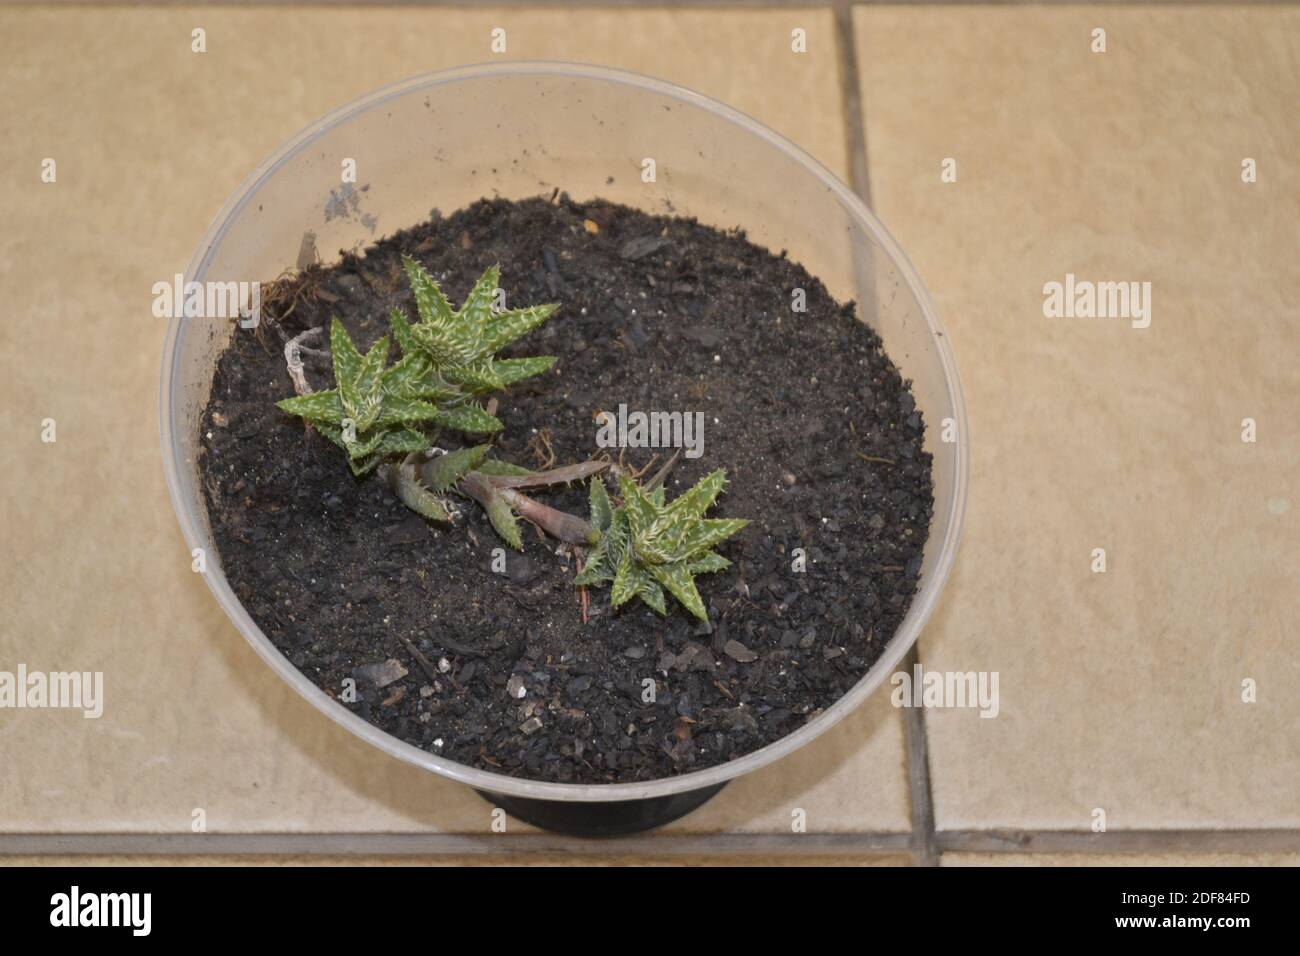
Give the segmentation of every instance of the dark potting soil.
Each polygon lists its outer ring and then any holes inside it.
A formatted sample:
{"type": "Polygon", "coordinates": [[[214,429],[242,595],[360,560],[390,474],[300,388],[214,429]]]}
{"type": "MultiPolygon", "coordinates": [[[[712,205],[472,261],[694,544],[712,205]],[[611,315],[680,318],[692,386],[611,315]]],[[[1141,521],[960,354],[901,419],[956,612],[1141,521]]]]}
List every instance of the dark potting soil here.
{"type": "MultiPolygon", "coordinates": [[[[464,764],[534,779],[565,782],[639,782],[720,764],[790,734],[849,690],[881,653],[912,601],[932,510],[931,464],[914,398],[873,332],[799,265],[748,242],[744,235],[598,201],[578,204],[562,196],[518,202],[484,201],[390,237],[330,268],[313,267],[270,288],[257,331],[240,330],[220,360],[202,427],[202,469],[211,522],[228,581],[255,621],[295,666],[358,714],[398,738],[464,764]],[[386,332],[392,307],[416,314],[398,261],[405,252],[428,266],[455,305],[487,266],[499,262],[510,307],[558,301],[559,312],[505,354],[560,356],[553,370],[499,394],[497,456],[531,467],[597,458],[598,410],[704,411],[704,454],[681,462],[668,481],[669,500],[713,469],[726,468],[731,483],[709,516],[751,518],[750,526],[718,548],[734,565],[697,580],[711,620],[699,623],[669,597],[666,619],[636,600],[611,613],[606,589],[589,589],[590,623],[583,624],[573,558],[526,524],[525,553],[508,552],[505,574],[492,572],[493,550],[502,546],[478,505],[465,500],[456,527],[437,526],[403,507],[376,476],[354,480],[339,450],[273,405],[293,392],[282,351],[286,337],[339,316],[363,350],[386,332]],[[807,312],[792,311],[793,289],[805,289],[807,312]],[[654,702],[643,700],[647,678],[654,681],[654,702]],[[355,680],[356,701],[347,701],[346,679],[355,680]]],[[[586,516],[585,487],[538,492],[545,503],[586,516]]],[[[312,388],[333,386],[328,355],[304,359],[312,388]]],[[[629,448],[624,464],[640,469],[660,451],[629,448]]],[[[461,435],[443,435],[434,442],[447,449],[470,443],[461,435]]]]}

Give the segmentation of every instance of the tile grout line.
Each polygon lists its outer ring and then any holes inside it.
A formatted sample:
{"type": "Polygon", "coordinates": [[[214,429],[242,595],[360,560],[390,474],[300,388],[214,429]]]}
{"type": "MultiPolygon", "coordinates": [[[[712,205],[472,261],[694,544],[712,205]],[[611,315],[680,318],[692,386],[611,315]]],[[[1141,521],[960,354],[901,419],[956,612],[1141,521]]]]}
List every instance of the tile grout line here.
{"type": "Polygon", "coordinates": [[[1202,829],[1149,829],[1117,830],[1098,833],[1076,830],[1028,830],[1006,829],[971,830],[941,830],[937,832],[938,846],[943,853],[958,852],[1029,855],[1045,853],[1071,853],[1089,855],[1113,853],[1295,853],[1300,852],[1300,829],[1228,829],[1218,827],[1202,829]]]}
{"type": "Polygon", "coordinates": [[[852,0],[835,0],[833,7],[837,60],[848,153],[850,186],[866,205],[871,206],[870,179],[868,169],[865,125],[863,115],[859,76],[852,20],[852,0]]]}
{"type": "MultiPolygon", "coordinates": [[[[833,8],[842,105],[848,150],[850,186],[869,208],[871,204],[870,178],[867,157],[867,139],[856,50],[851,0],[836,0],[833,8]]],[[[939,852],[935,836],[935,824],[924,718],[920,708],[906,708],[903,713],[907,786],[909,797],[911,821],[911,854],[915,865],[938,866],[939,852]]],[[[918,658],[915,644],[909,652],[903,666],[910,671],[918,658]]]]}
{"type": "MultiPolygon", "coordinates": [[[[923,707],[908,707],[903,709],[904,733],[906,746],[908,785],[911,804],[914,851],[919,865],[939,866],[941,850],[937,837],[928,749],[928,742],[923,707]]],[[[901,666],[908,672],[912,672],[918,660],[918,649],[914,644],[901,666]]]]}
{"type": "Polygon", "coordinates": [[[911,840],[907,832],[785,834],[781,833],[722,833],[669,836],[634,835],[614,838],[585,839],[545,833],[512,834],[418,833],[136,833],[66,833],[0,834],[0,865],[6,856],[35,855],[174,855],[435,856],[497,857],[502,855],[573,856],[636,855],[654,857],[718,856],[741,858],[775,854],[839,857],[907,856],[911,840]]]}
{"type": "MultiPolygon", "coordinates": [[[[740,859],[774,854],[835,858],[895,857],[915,852],[914,838],[907,832],[834,833],[722,833],[691,835],[645,835],[589,840],[547,834],[363,833],[79,833],[0,834],[0,866],[6,856],[192,855],[199,856],[459,856],[488,858],[511,854],[542,856],[596,856],[637,855],[653,857],[725,856],[740,859]]],[[[1202,830],[1120,830],[1101,833],[1073,830],[990,830],[937,830],[934,842],[943,853],[1116,855],[1160,853],[1221,854],[1300,853],[1300,829],[1202,830]]]]}
{"type": "MultiPolygon", "coordinates": [[[[669,10],[683,9],[752,12],[776,9],[812,9],[829,7],[835,0],[654,0],[648,4],[645,0],[491,0],[480,5],[471,0],[279,0],[276,6],[295,9],[312,8],[323,10],[357,7],[433,8],[465,13],[476,13],[483,9],[521,10],[566,8],[577,10],[605,8],[621,11],[654,8],[669,10]]],[[[166,9],[194,5],[193,0],[96,0],[93,6],[111,8],[126,6],[145,9],[166,9]]],[[[45,7],[56,9],[74,9],[87,5],[84,0],[0,0],[0,8],[45,7]]],[[[264,6],[264,0],[206,0],[203,7],[221,9],[257,8],[264,6]]],[[[1036,3],[1042,0],[1002,0],[1002,2],[1036,3]]],[[[952,0],[923,0],[928,3],[943,4],[952,0]]],[[[1124,3],[1132,0],[1099,0],[1099,2],[1124,3]]],[[[1245,0],[1258,3],[1277,2],[1279,0],[1245,0]]],[[[1187,0],[1157,0],[1157,2],[1178,3],[1187,0]]],[[[880,3],[895,3],[899,0],[871,0],[880,3]]],[[[1198,0],[1205,3],[1223,2],[1221,0],[1198,0]]],[[[986,0],[965,0],[965,2],[986,2],[986,0]]]]}
{"type": "MultiPolygon", "coordinates": [[[[750,12],[767,9],[803,9],[835,6],[839,0],[654,0],[648,4],[645,0],[493,0],[483,5],[487,8],[526,9],[549,9],[559,7],[585,9],[602,7],[621,10],[650,7],[664,9],[695,9],[750,12]]],[[[342,9],[349,7],[425,7],[477,12],[474,0],[279,0],[278,6],[292,8],[342,9]]],[[[846,0],[852,6],[970,7],[974,6],[1051,8],[1077,5],[1077,0],[846,0]]],[[[1142,8],[1222,6],[1226,0],[1092,0],[1096,6],[1134,6],[1142,8]]],[[[126,7],[149,9],[163,9],[194,5],[193,0],[97,0],[92,6],[109,8],[126,7]]],[[[38,7],[72,9],[89,5],[83,0],[0,0],[0,8],[38,7]]],[[[1230,5],[1246,7],[1288,7],[1300,5],[1300,0],[1229,0],[1230,5]]],[[[246,8],[263,6],[265,0],[208,0],[203,6],[214,8],[246,8]]]]}

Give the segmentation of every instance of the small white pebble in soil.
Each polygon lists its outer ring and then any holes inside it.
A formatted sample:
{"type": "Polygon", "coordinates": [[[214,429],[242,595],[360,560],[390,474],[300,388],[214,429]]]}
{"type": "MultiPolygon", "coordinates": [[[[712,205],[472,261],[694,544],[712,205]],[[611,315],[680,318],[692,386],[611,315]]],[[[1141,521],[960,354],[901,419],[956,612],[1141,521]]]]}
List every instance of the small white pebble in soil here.
{"type": "Polygon", "coordinates": [[[438,668],[441,673],[449,673],[452,668],[450,663],[446,657],[441,657],[438,662],[438,668]]]}
{"type": "Polygon", "coordinates": [[[433,741],[433,746],[438,748],[442,748],[444,746],[444,742],[442,738],[438,738],[433,741]]]}
{"type": "Polygon", "coordinates": [[[715,364],[720,364],[721,360],[720,355],[716,354],[712,357],[715,364]]]}
{"type": "Polygon", "coordinates": [[[520,730],[526,735],[530,735],[543,727],[543,723],[538,717],[534,716],[527,720],[520,726],[520,730]]]}

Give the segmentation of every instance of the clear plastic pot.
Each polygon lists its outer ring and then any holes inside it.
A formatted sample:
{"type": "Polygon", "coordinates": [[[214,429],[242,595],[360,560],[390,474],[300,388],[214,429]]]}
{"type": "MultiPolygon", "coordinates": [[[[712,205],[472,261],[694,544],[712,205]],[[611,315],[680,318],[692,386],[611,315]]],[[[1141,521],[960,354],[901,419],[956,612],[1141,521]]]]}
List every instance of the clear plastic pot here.
{"type": "Polygon", "coordinates": [[[933,455],[934,513],[915,600],[882,657],[846,695],[794,733],[730,763],[645,783],[582,785],[532,781],[469,767],[416,748],[367,723],[320,690],[276,649],[231,591],[214,546],[197,471],[199,424],[219,355],[236,328],[230,321],[173,318],[168,331],[161,376],[161,441],[168,486],[187,543],[208,553],[206,581],[224,610],[261,657],[291,686],[325,714],[388,754],[482,790],[532,800],[596,802],[646,800],[703,791],[789,754],[832,727],[889,678],[933,612],[957,551],[966,494],[968,456],[964,404],[951,351],[920,278],[891,236],[847,187],[803,151],[749,117],[685,88],[620,71],[583,65],[536,62],[466,67],[424,76],[380,90],[332,113],[294,137],[248,177],[218,213],[187,270],[186,281],[269,281],[296,264],[307,232],[325,258],[426,219],[433,207],[449,213],[485,196],[531,197],[560,188],[579,200],[598,196],[655,212],[669,211],[724,228],[743,227],[752,241],[774,250],[785,249],[842,300],[853,298],[912,387],[926,422],[926,447],[933,455]],[[351,197],[341,188],[340,172],[346,159],[356,160],[357,188],[351,197]],[[655,160],[655,182],[643,182],[643,160],[655,160]],[[955,441],[940,440],[945,427],[955,441]]]}

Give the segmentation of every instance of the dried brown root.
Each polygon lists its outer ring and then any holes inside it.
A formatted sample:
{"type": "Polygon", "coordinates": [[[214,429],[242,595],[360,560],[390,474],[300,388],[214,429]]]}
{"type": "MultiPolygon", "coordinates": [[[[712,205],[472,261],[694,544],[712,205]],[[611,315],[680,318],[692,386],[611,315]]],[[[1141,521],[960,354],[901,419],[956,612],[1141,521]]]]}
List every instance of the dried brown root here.
{"type": "MultiPolygon", "coordinates": [[[[586,585],[578,587],[579,597],[582,616],[582,620],[584,625],[589,622],[589,597],[586,585]]],[[[576,574],[580,575],[583,569],[583,564],[580,549],[575,547],[573,553],[575,560],[575,566],[576,574]]]]}
{"type": "Polygon", "coordinates": [[[556,455],[552,445],[548,429],[543,428],[532,436],[527,446],[528,450],[532,452],[541,469],[550,469],[556,461],[556,455]]]}
{"type": "Polygon", "coordinates": [[[683,454],[683,449],[679,447],[674,452],[670,459],[666,462],[644,486],[644,490],[651,491],[663,483],[680,461],[683,454]]]}
{"type": "Polygon", "coordinates": [[[306,380],[302,358],[303,351],[315,351],[306,349],[304,342],[317,336],[323,332],[322,327],[314,327],[303,332],[287,341],[284,347],[284,355],[288,372],[294,385],[295,393],[300,396],[310,395],[313,391],[306,380]]]}

